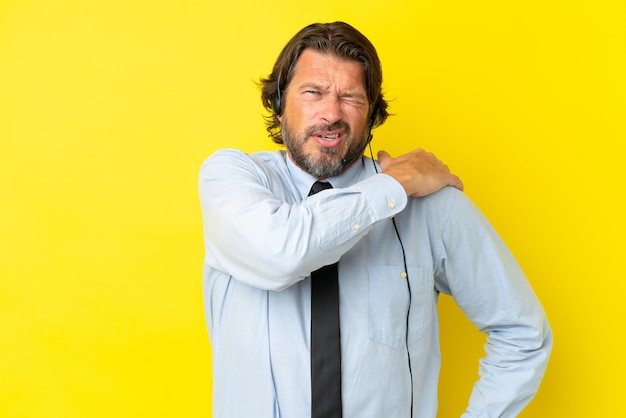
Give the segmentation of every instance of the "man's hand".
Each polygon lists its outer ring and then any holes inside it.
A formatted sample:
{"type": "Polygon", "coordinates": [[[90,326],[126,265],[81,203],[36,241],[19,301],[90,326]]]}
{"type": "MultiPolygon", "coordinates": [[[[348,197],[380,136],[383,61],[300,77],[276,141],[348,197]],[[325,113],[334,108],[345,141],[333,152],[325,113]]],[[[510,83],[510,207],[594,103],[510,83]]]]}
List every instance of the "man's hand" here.
{"type": "Polygon", "coordinates": [[[437,159],[433,153],[427,152],[420,148],[395,158],[391,157],[386,151],[378,151],[378,160],[384,173],[393,177],[403,186],[406,191],[407,195],[416,197],[425,196],[434,192],[446,186],[453,186],[463,191],[463,185],[460,179],[455,175],[451,173],[447,166],[437,159]]]}

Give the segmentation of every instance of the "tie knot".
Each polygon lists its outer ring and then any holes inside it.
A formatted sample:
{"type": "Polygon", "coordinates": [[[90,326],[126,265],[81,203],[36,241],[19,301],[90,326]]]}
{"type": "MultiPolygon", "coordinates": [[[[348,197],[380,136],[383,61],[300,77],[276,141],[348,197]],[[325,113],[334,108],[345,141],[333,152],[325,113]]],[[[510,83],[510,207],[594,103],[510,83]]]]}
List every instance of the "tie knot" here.
{"type": "Polygon", "coordinates": [[[311,196],[323,190],[327,189],[331,189],[334,187],[328,182],[316,181],[312,186],[310,191],[309,196],[311,196]]]}

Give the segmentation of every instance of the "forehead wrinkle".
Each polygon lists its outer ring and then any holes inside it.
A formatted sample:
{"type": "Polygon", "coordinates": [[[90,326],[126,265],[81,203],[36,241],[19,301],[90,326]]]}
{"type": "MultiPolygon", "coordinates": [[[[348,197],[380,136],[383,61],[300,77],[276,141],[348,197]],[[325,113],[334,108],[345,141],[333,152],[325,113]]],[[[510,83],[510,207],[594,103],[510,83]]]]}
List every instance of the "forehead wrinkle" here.
{"type": "Polygon", "coordinates": [[[310,85],[326,92],[330,91],[333,85],[337,88],[339,84],[345,84],[348,86],[342,91],[338,91],[337,97],[359,97],[366,100],[368,99],[365,80],[365,71],[362,63],[318,51],[306,49],[300,56],[293,67],[291,72],[290,85],[295,77],[302,76],[301,71],[309,71],[306,78],[298,87],[306,86],[310,85]],[[349,70],[340,69],[341,65],[357,65],[361,71],[358,72],[359,76],[356,78],[352,78],[353,72],[349,70]],[[308,67],[302,67],[301,62],[304,56],[310,61],[308,67]],[[316,59],[316,55],[321,59],[316,59]],[[340,82],[335,81],[340,78],[340,82]]]}

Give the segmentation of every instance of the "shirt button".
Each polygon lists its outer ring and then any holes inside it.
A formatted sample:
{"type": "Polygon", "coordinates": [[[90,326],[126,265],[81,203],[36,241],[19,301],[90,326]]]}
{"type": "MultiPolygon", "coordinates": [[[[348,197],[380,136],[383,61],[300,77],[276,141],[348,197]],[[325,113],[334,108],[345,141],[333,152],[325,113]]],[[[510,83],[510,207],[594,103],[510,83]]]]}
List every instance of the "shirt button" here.
{"type": "Polygon", "coordinates": [[[405,272],[401,272],[400,277],[404,279],[405,278],[407,278],[407,273],[405,272]]]}
{"type": "Polygon", "coordinates": [[[388,208],[390,209],[394,209],[395,207],[395,203],[393,201],[389,201],[387,205],[388,208]]]}
{"type": "Polygon", "coordinates": [[[356,223],[353,225],[353,230],[357,230],[360,229],[360,224],[356,223]]]}

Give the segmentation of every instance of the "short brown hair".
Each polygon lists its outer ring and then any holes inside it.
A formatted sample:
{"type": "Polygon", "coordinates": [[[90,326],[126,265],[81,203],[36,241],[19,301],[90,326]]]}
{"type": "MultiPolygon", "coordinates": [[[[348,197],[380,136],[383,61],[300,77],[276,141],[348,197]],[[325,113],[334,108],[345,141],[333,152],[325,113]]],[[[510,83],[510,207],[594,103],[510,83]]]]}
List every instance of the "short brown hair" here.
{"type": "Polygon", "coordinates": [[[371,107],[370,113],[371,127],[381,126],[389,115],[386,109],[388,105],[381,92],[382,80],[382,68],[375,47],[363,34],[345,22],[335,22],[333,23],[317,23],[309,25],[301,30],[288,42],[279,55],[269,76],[260,80],[263,106],[273,113],[266,118],[267,130],[275,143],[283,144],[280,121],[278,119],[284,105],[281,99],[293,76],[297,60],[305,49],[311,49],[337,57],[362,63],[364,67],[367,96],[371,107]]]}

